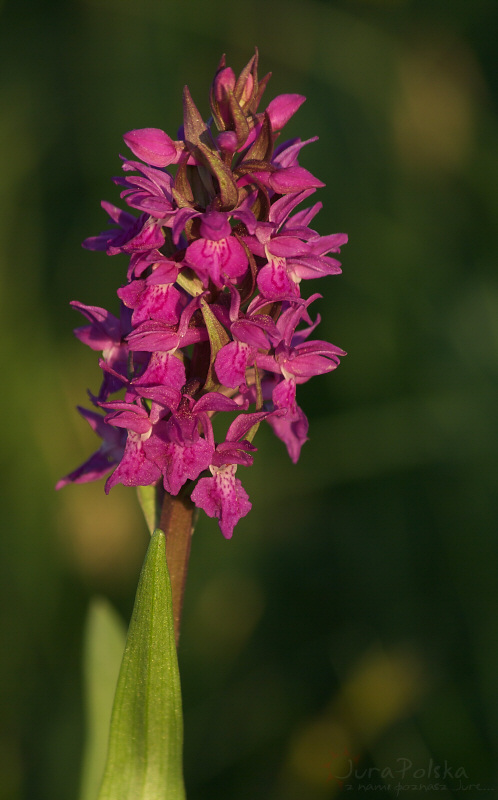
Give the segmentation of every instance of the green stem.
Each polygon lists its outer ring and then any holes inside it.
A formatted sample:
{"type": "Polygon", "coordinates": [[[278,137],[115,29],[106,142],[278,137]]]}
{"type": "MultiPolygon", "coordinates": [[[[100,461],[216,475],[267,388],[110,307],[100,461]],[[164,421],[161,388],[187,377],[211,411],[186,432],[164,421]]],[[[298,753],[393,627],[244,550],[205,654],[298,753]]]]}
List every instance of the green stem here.
{"type": "Polygon", "coordinates": [[[163,499],[159,527],[165,533],[166,541],[166,557],[171,583],[175,638],[178,647],[181,616],[191,543],[191,540],[195,522],[195,507],[189,497],[181,495],[174,497],[165,492],[163,499]]]}

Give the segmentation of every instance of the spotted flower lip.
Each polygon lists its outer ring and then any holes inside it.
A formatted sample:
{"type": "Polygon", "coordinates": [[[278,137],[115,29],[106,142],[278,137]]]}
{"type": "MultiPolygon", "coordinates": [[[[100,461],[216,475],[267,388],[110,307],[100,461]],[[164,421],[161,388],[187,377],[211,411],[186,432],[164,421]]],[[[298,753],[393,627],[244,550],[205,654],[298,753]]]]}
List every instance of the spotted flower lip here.
{"type": "Polygon", "coordinates": [[[194,270],[207,288],[211,280],[216,287],[221,288],[235,282],[245,274],[249,263],[246,251],[237,238],[231,235],[231,229],[228,223],[221,229],[212,225],[212,215],[218,212],[208,212],[209,223],[200,228],[205,234],[191,243],[185,252],[185,263],[194,270]],[[226,235],[221,235],[222,230],[226,235]]]}
{"type": "Polygon", "coordinates": [[[72,307],[86,318],[86,324],[75,329],[78,340],[100,354],[102,381],[98,394],[88,393],[96,410],[78,409],[103,443],[86,462],[58,482],[57,488],[106,476],[105,492],[119,483],[129,486],[163,485],[168,494],[189,493],[195,505],[217,521],[224,537],[230,539],[238,522],[249,513],[252,505],[236,471],[252,465],[257,451],[253,440],[260,425],[269,425],[295,464],[308,437],[308,421],[297,400],[298,385],[335,370],[346,351],[313,335],[321,316],[310,312],[322,295],[301,293],[309,280],[339,274],[342,266],[336,257],[347,240],[346,233],[320,234],[313,224],[323,205],[310,199],[324,183],[299,162],[308,147],[318,137],[281,139],[281,132],[306,101],[302,94],[284,93],[262,104],[270,76],[258,77],[258,51],[238,75],[222,57],[210,88],[211,118],[205,122],[186,86],[183,98],[184,119],[175,139],[159,127],[140,127],[123,135],[131,156],[121,155],[122,174],[113,179],[128,210],[101,202],[110,222],[108,229],[84,240],[83,247],[129,260],[117,293],[117,312],[73,300],[72,307]]]}

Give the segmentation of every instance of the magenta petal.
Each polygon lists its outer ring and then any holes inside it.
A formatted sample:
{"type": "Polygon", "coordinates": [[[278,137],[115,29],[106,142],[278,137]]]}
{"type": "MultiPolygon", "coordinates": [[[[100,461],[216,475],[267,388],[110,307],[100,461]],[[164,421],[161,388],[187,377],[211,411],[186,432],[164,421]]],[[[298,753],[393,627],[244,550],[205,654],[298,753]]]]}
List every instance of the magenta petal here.
{"type": "Polygon", "coordinates": [[[288,276],[284,259],[274,259],[261,269],[257,278],[257,285],[261,292],[266,298],[275,300],[284,298],[293,294],[299,294],[296,285],[288,276]]]}
{"type": "Polygon", "coordinates": [[[148,456],[163,472],[165,490],[176,496],[184,484],[188,479],[195,480],[201,472],[208,468],[214,451],[213,446],[204,439],[200,438],[194,444],[184,445],[173,442],[166,442],[159,436],[153,434],[144,445],[148,456]]]}
{"type": "Polygon", "coordinates": [[[201,472],[208,468],[213,452],[213,447],[205,440],[201,438],[193,445],[188,445],[183,447],[174,443],[170,445],[173,452],[171,460],[164,475],[164,482],[165,488],[172,494],[176,496],[187,479],[194,480],[198,477],[201,472]]]}
{"type": "Polygon", "coordinates": [[[125,199],[127,204],[131,207],[151,215],[158,219],[162,219],[171,216],[172,210],[171,204],[167,199],[155,196],[151,196],[149,192],[139,191],[128,193],[122,193],[121,196],[125,199]]]}
{"type": "Polygon", "coordinates": [[[128,410],[122,410],[110,412],[106,417],[106,422],[113,425],[113,426],[125,428],[138,434],[144,434],[149,432],[151,428],[151,424],[148,415],[138,415],[132,408],[128,410]]]}
{"type": "Polygon", "coordinates": [[[228,238],[231,233],[231,228],[226,214],[216,211],[211,211],[202,215],[200,227],[200,231],[203,238],[217,241],[228,238]]]}
{"type": "Polygon", "coordinates": [[[99,450],[79,467],[57,482],[55,489],[58,490],[71,483],[84,483],[100,479],[110,471],[117,461],[110,461],[107,455],[106,455],[99,450]]]}
{"type": "Polygon", "coordinates": [[[142,279],[134,280],[117,290],[117,295],[128,308],[134,308],[138,305],[141,296],[146,286],[146,282],[142,279]]]}
{"type": "Polygon", "coordinates": [[[304,354],[308,355],[312,353],[317,354],[327,355],[331,357],[336,356],[345,356],[348,354],[343,349],[331,343],[321,340],[308,340],[310,341],[305,341],[297,345],[296,350],[299,355],[304,354]]]}
{"type": "MultiPolygon", "coordinates": [[[[166,261],[166,263],[171,263],[156,249],[153,250],[133,253],[130,258],[130,263],[127,275],[127,279],[130,281],[131,279],[140,277],[145,270],[150,266],[156,264],[166,261]]],[[[172,282],[174,281],[164,280],[164,283],[172,282]]],[[[149,277],[148,283],[150,283],[150,275],[149,277]]]]}
{"type": "MultiPolygon", "coordinates": [[[[133,385],[133,389],[142,397],[149,399],[155,404],[162,406],[170,410],[176,410],[181,400],[181,392],[175,388],[164,385],[146,385],[148,386],[133,385]]],[[[152,409],[148,418],[152,420],[152,409]]]]}
{"type": "Polygon", "coordinates": [[[271,206],[269,216],[269,221],[275,223],[276,223],[279,228],[287,218],[293,209],[316,191],[312,188],[307,190],[293,194],[283,196],[274,202],[271,206]]]}
{"type": "Polygon", "coordinates": [[[149,319],[156,320],[167,324],[176,325],[179,321],[180,315],[183,309],[182,294],[171,284],[153,284],[146,287],[137,299],[134,306],[134,310],[132,318],[133,325],[137,325],[149,319]]]}
{"type": "Polygon", "coordinates": [[[324,205],[320,202],[316,202],[312,207],[299,211],[284,225],[284,229],[288,228],[293,230],[300,227],[307,227],[324,205]]]}
{"type": "Polygon", "coordinates": [[[223,131],[218,134],[216,141],[220,150],[233,154],[237,148],[237,144],[238,142],[236,133],[233,131],[223,131]]]}
{"type": "Polygon", "coordinates": [[[297,407],[295,415],[290,413],[281,416],[277,415],[268,417],[268,422],[272,428],[277,437],[281,439],[286,446],[289,455],[293,463],[297,463],[302,445],[307,441],[308,425],[308,421],[301,409],[297,407]]]}
{"type": "Polygon", "coordinates": [[[312,175],[309,171],[302,167],[296,166],[290,166],[290,167],[279,169],[275,172],[270,174],[268,181],[270,187],[279,194],[283,194],[300,191],[310,188],[325,187],[324,183],[312,175]]]}
{"type": "Polygon", "coordinates": [[[102,333],[97,326],[91,325],[75,328],[73,332],[77,339],[90,348],[97,351],[103,351],[112,346],[113,342],[109,340],[109,337],[102,333]]]}
{"type": "Polygon", "coordinates": [[[160,167],[164,167],[174,163],[177,156],[177,149],[173,140],[162,130],[155,128],[145,128],[143,129],[133,130],[125,134],[123,138],[128,147],[136,156],[152,166],[160,167]]]}
{"type": "Polygon", "coordinates": [[[102,201],[101,206],[107,213],[112,221],[119,225],[123,229],[134,225],[136,221],[136,217],[125,211],[107,201],[102,201]]]}
{"type": "Polygon", "coordinates": [[[268,421],[274,432],[286,445],[290,457],[294,464],[298,461],[302,445],[307,441],[308,421],[301,409],[297,406],[295,398],[296,392],[295,380],[289,379],[279,382],[274,388],[272,397],[274,404],[278,409],[285,410],[286,414],[277,414],[269,416],[268,421]]]}
{"type": "Polygon", "coordinates": [[[232,537],[234,527],[240,519],[248,514],[252,506],[248,496],[239,479],[235,478],[236,465],[229,465],[219,469],[212,466],[213,477],[199,480],[191,496],[196,506],[203,509],[207,515],[218,519],[222,534],[227,540],[232,537]]]}
{"type": "Polygon", "coordinates": [[[240,277],[246,272],[248,265],[246,252],[241,244],[232,235],[230,237],[215,241],[210,239],[199,239],[193,242],[186,251],[185,258],[186,263],[193,268],[205,283],[208,277],[219,287],[225,285],[227,280],[240,277]]]}
{"type": "Polygon", "coordinates": [[[116,469],[106,482],[105,490],[107,494],[112,487],[118,483],[128,486],[149,485],[156,482],[160,477],[161,473],[157,466],[146,457],[141,436],[131,431],[128,435],[124,454],[120,463],[116,469]]]}
{"type": "Polygon", "coordinates": [[[174,284],[178,276],[179,266],[174,262],[163,258],[159,261],[154,261],[154,265],[150,276],[146,280],[148,286],[159,284],[174,284]]]}
{"type": "Polygon", "coordinates": [[[296,385],[294,379],[287,379],[279,382],[275,387],[272,394],[272,398],[275,406],[280,409],[284,409],[288,412],[289,416],[294,416],[297,412],[297,407],[295,398],[296,394],[296,385]]]}
{"type": "Polygon", "coordinates": [[[348,243],[348,234],[338,233],[325,236],[320,236],[311,242],[311,250],[316,255],[322,255],[331,252],[340,252],[340,247],[348,243]]]}
{"type": "Polygon", "coordinates": [[[283,94],[274,98],[269,104],[266,110],[269,115],[273,131],[281,130],[284,126],[296,112],[306,99],[304,96],[297,94],[283,94]]]}
{"type": "Polygon", "coordinates": [[[141,323],[127,338],[130,351],[143,351],[147,352],[160,351],[170,351],[174,350],[179,346],[180,338],[176,331],[160,322],[151,320],[141,323]]]}
{"type": "Polygon", "coordinates": [[[121,337],[121,328],[120,321],[112,314],[106,310],[100,307],[88,306],[78,301],[71,301],[71,307],[81,312],[92,323],[88,326],[85,326],[75,329],[74,332],[78,339],[88,346],[95,350],[104,350],[120,341],[121,337]]]}
{"type": "Polygon", "coordinates": [[[311,256],[299,257],[289,259],[289,273],[298,280],[319,278],[328,275],[341,274],[341,264],[337,260],[327,256],[319,256],[309,255],[311,256]]]}
{"type": "Polygon", "coordinates": [[[187,207],[178,210],[175,216],[172,232],[173,242],[178,246],[179,239],[187,221],[200,215],[200,212],[187,207]]]}
{"type": "MultiPolygon", "coordinates": [[[[93,431],[103,439],[108,439],[112,431],[105,423],[105,418],[100,414],[88,409],[78,406],[77,409],[81,415],[88,423],[93,431]]],[[[121,432],[119,432],[119,436],[121,436],[121,432]]]]}
{"type": "Polygon", "coordinates": [[[269,349],[269,344],[265,330],[272,334],[278,338],[278,330],[270,317],[263,315],[256,315],[251,319],[241,319],[234,323],[231,328],[232,334],[237,340],[253,347],[264,349],[269,349]]]}
{"type": "Polygon", "coordinates": [[[246,441],[247,442],[225,442],[218,445],[212,459],[212,466],[221,467],[231,464],[236,464],[244,466],[251,466],[253,463],[253,458],[247,450],[254,451],[258,449],[246,441]]]}
{"type": "Polygon", "coordinates": [[[157,351],[152,353],[150,360],[144,372],[137,378],[132,381],[132,386],[143,387],[161,385],[174,388],[179,391],[186,382],[186,377],[185,368],[182,362],[174,355],[164,352],[157,351]]]}
{"type": "Polygon", "coordinates": [[[246,435],[253,426],[275,412],[270,412],[255,412],[247,414],[240,414],[231,424],[227,432],[226,439],[226,443],[231,442],[236,442],[246,435]]]}
{"type": "Polygon", "coordinates": [[[121,252],[132,253],[136,251],[141,251],[152,250],[160,247],[164,244],[165,238],[160,226],[152,218],[148,217],[144,221],[140,220],[141,225],[135,235],[128,235],[122,244],[118,239],[116,244],[110,244],[107,249],[108,255],[114,255],[121,252]]]}
{"type": "Polygon", "coordinates": [[[117,231],[114,228],[113,230],[105,231],[98,235],[85,238],[81,245],[84,249],[99,251],[106,251],[109,243],[114,237],[117,231]]]}
{"type": "Polygon", "coordinates": [[[213,89],[215,98],[218,103],[226,103],[226,94],[234,89],[236,81],[235,75],[233,69],[230,67],[224,67],[217,73],[213,81],[213,89]]]}
{"type": "Polygon", "coordinates": [[[285,369],[294,375],[298,378],[309,378],[316,375],[325,374],[334,370],[339,364],[339,358],[335,356],[326,357],[318,354],[309,354],[307,355],[300,355],[285,362],[285,369]]]}
{"type": "Polygon", "coordinates": [[[242,342],[231,342],[220,349],[216,357],[215,364],[215,368],[217,376],[221,383],[226,386],[232,388],[236,388],[245,381],[245,372],[254,350],[246,344],[242,342]]]}
{"type": "Polygon", "coordinates": [[[306,255],[310,252],[310,246],[304,243],[299,239],[293,236],[278,235],[268,243],[267,248],[268,252],[277,257],[290,257],[306,255]]]}
{"type": "Polygon", "coordinates": [[[281,168],[291,167],[297,165],[298,156],[302,148],[318,140],[318,136],[315,136],[303,141],[299,138],[282,143],[283,144],[276,148],[272,161],[273,164],[281,168]]]}
{"type": "Polygon", "coordinates": [[[213,411],[232,411],[240,409],[240,405],[234,400],[225,396],[219,392],[209,392],[203,396],[193,405],[193,413],[198,414],[202,412],[213,411]]]}
{"type": "Polygon", "coordinates": [[[170,174],[160,169],[156,169],[136,161],[124,160],[122,167],[124,171],[137,171],[147,178],[151,185],[153,184],[168,197],[171,197],[171,190],[173,183],[173,179],[170,174]]]}

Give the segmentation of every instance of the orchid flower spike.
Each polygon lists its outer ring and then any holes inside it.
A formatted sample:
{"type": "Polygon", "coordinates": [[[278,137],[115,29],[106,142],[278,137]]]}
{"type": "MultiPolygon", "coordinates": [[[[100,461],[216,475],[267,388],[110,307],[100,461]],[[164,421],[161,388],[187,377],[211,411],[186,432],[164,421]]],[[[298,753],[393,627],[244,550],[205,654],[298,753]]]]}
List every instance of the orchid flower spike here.
{"type": "Polygon", "coordinates": [[[205,122],[186,87],[184,94],[184,119],[177,140],[158,128],[148,127],[129,131],[123,138],[133,157],[123,159],[123,175],[114,180],[129,211],[102,202],[113,227],[84,241],[84,248],[126,255],[129,261],[114,313],[76,301],[71,304],[89,323],[74,331],[79,340],[101,354],[102,383],[97,394],[89,393],[96,410],[79,411],[102,441],[95,454],[57,483],[58,488],[107,476],[106,491],[118,483],[137,487],[161,483],[172,496],[187,491],[194,503],[218,521],[223,536],[231,538],[236,523],[250,511],[251,503],[235,470],[252,465],[256,448],[252,441],[260,424],[269,424],[295,463],[308,436],[308,422],[295,397],[300,384],[336,369],[345,351],[327,342],[309,338],[321,318],[311,319],[308,308],[320,295],[302,296],[306,281],[340,273],[339,250],[347,241],[346,233],[321,235],[309,225],[321,208],[320,203],[296,210],[324,184],[298,163],[303,148],[313,140],[290,139],[274,147],[281,132],[306,99],[298,94],[281,94],[259,108],[270,76],[259,79],[257,51],[238,76],[222,57],[210,89],[211,119],[205,122]],[[211,418],[231,414],[223,439],[216,441],[211,418]]]}

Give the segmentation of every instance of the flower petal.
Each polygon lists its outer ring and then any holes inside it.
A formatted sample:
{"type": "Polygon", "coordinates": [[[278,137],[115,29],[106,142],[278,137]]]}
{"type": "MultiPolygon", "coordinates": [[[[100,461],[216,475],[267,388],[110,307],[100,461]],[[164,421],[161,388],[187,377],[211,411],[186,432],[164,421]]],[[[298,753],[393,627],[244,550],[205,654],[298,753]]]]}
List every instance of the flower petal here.
{"type": "Polygon", "coordinates": [[[233,341],[221,348],[216,357],[215,364],[215,368],[217,376],[221,383],[226,386],[232,388],[236,388],[244,382],[246,368],[255,350],[242,342],[237,342],[233,341]]]}
{"type": "Polygon", "coordinates": [[[304,96],[297,94],[283,94],[274,98],[269,104],[266,110],[269,115],[273,131],[281,130],[284,126],[296,112],[306,99],[304,96]]]}
{"type": "Polygon", "coordinates": [[[229,465],[219,469],[212,466],[213,477],[199,480],[191,496],[196,506],[203,509],[207,515],[218,519],[221,532],[226,539],[231,539],[233,530],[239,519],[248,514],[252,506],[248,496],[239,479],[235,478],[236,465],[229,465]]]}
{"type": "Polygon", "coordinates": [[[128,147],[136,156],[152,166],[160,167],[164,167],[176,162],[178,155],[177,147],[172,139],[162,130],[155,128],[145,128],[143,129],[133,130],[125,134],[123,138],[128,147]]]}
{"type": "Polygon", "coordinates": [[[122,460],[116,469],[106,482],[105,489],[107,494],[112,487],[118,483],[128,486],[149,485],[156,482],[160,478],[161,474],[157,466],[151,461],[147,457],[143,447],[144,443],[141,438],[140,434],[129,432],[126,443],[125,451],[122,460]]]}

